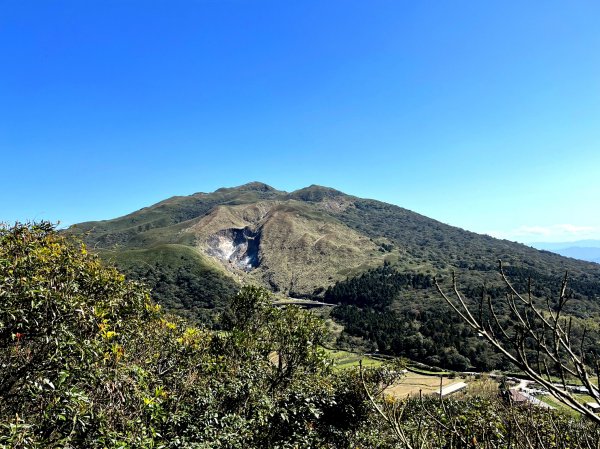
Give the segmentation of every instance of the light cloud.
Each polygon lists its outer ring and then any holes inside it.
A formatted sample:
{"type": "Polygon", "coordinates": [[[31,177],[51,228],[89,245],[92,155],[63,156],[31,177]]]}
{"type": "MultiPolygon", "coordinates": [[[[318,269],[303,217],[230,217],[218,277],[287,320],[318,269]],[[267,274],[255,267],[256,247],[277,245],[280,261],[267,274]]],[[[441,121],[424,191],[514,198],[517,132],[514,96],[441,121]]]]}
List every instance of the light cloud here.
{"type": "Polygon", "coordinates": [[[570,224],[566,223],[562,224],[556,224],[547,226],[533,225],[524,225],[512,230],[504,231],[492,231],[486,233],[494,237],[528,243],[546,241],[550,242],[569,241],[583,239],[596,239],[600,238],[600,227],[570,224]]]}

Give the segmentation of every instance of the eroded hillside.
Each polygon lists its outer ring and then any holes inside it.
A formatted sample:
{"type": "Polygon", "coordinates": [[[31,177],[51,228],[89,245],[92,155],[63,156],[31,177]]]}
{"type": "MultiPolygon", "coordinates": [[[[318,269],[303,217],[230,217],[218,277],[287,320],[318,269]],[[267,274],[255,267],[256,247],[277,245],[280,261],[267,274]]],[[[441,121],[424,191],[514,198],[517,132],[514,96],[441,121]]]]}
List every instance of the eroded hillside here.
{"type": "Polygon", "coordinates": [[[353,272],[359,271],[382,264],[384,255],[371,240],[341,223],[324,214],[316,214],[299,201],[289,199],[248,205],[220,206],[182,232],[184,240],[193,236],[194,246],[197,250],[218,260],[227,271],[243,276],[268,286],[275,291],[292,296],[308,296],[353,272]]]}
{"type": "Polygon", "coordinates": [[[477,234],[444,224],[403,208],[373,200],[357,198],[326,187],[312,186],[289,193],[277,190],[263,183],[256,182],[233,188],[223,188],[211,193],[201,193],[171,198],[123,217],[106,221],[84,223],[72,227],[67,231],[80,235],[89,246],[111,256],[121,266],[127,265],[128,254],[135,250],[139,262],[139,251],[161,247],[161,257],[152,259],[152,264],[171,273],[166,277],[178,278],[181,268],[178,255],[162,256],[171,248],[184,247],[193,252],[212,273],[243,283],[259,283],[285,296],[319,296],[329,286],[336,282],[387,262],[399,269],[436,275],[457,271],[466,285],[480,285],[483,279],[494,279],[499,258],[517,275],[528,275],[550,282],[569,271],[576,297],[586,298],[595,308],[597,301],[596,286],[600,280],[600,265],[573,260],[515,243],[477,234]]]}

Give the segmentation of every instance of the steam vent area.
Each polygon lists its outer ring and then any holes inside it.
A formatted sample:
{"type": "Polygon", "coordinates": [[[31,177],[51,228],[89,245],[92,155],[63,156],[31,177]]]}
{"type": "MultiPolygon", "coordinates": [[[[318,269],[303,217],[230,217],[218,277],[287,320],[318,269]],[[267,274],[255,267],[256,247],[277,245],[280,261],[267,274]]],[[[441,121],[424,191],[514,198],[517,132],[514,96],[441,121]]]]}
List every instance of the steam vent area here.
{"type": "Polygon", "coordinates": [[[238,269],[249,271],[259,266],[259,255],[260,233],[252,230],[248,227],[241,229],[232,228],[223,230],[209,237],[208,242],[208,253],[226,263],[238,269]]]}

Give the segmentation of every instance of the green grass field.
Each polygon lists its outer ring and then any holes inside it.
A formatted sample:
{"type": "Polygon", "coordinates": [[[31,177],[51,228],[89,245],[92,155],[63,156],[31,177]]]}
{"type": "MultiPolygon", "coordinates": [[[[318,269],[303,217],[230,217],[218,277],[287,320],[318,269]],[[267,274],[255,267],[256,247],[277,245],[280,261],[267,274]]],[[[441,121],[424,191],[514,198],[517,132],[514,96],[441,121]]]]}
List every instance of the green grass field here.
{"type": "MultiPolygon", "coordinates": [[[[551,395],[547,394],[548,395],[541,395],[536,397],[545,403],[554,407],[558,410],[562,412],[566,413],[572,416],[579,416],[579,413],[568,406],[559,401],[551,395]]],[[[584,404],[588,402],[594,402],[594,400],[591,396],[587,395],[582,395],[576,394],[575,397],[580,403],[584,404]]]]}
{"type": "Polygon", "coordinates": [[[408,370],[417,374],[429,375],[434,376],[450,376],[455,374],[455,373],[448,371],[432,371],[426,370],[412,366],[407,366],[408,370]]]}
{"type": "Polygon", "coordinates": [[[370,357],[346,351],[329,349],[325,348],[326,353],[328,358],[332,360],[334,370],[339,370],[346,369],[358,366],[361,359],[363,367],[377,367],[382,365],[383,361],[374,359],[370,357]]]}

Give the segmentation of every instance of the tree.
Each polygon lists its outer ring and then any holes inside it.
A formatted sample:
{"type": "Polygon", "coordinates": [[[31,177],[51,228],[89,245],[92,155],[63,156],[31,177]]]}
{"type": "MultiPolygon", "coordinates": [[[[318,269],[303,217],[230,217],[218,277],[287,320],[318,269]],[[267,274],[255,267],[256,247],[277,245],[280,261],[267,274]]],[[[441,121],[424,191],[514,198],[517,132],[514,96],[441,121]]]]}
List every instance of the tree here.
{"type": "Polygon", "coordinates": [[[318,447],[325,430],[336,427],[319,419],[335,405],[335,391],[328,379],[329,373],[319,346],[323,324],[309,313],[295,308],[280,310],[273,306],[266,291],[253,287],[244,287],[231,303],[228,332],[214,332],[165,313],[151,301],[148,290],[99,260],[79,242],[59,234],[49,222],[0,228],[0,448],[38,449],[51,447],[192,448],[318,447]],[[274,364],[268,355],[280,353],[280,363],[274,364]]]}
{"type": "MultiPolygon", "coordinates": [[[[157,310],[150,300],[148,292],[139,284],[127,281],[116,269],[104,266],[81,245],[68,243],[66,238],[58,234],[49,222],[30,225],[18,224],[11,228],[0,227],[0,423],[0,436],[8,427],[24,447],[38,444],[49,447],[84,445],[83,441],[97,430],[106,415],[99,412],[100,408],[109,410],[118,406],[111,401],[123,398],[106,390],[109,380],[125,359],[130,336],[139,334],[141,323],[147,323],[157,310]]],[[[20,447],[14,440],[10,443],[20,447]]]]}
{"type": "Polygon", "coordinates": [[[545,307],[541,308],[532,293],[530,278],[527,294],[521,294],[513,286],[499,262],[499,271],[503,282],[507,290],[504,301],[509,310],[513,326],[500,320],[496,311],[498,306],[483,292],[477,312],[472,311],[457,286],[456,276],[452,276],[452,292],[449,296],[435,279],[435,285],[441,296],[464,321],[475,331],[490,342],[492,346],[531,378],[550,392],[561,402],[600,424],[600,416],[579,402],[567,387],[567,380],[571,378],[578,379],[596,403],[600,406],[600,396],[598,385],[593,379],[600,380],[599,364],[596,355],[586,346],[587,336],[587,329],[583,328],[578,336],[572,318],[563,315],[564,306],[570,298],[567,292],[568,274],[563,279],[555,302],[546,297],[545,307]],[[562,383],[558,384],[552,380],[552,375],[557,375],[562,383]]]}
{"type": "Polygon", "coordinates": [[[277,355],[277,367],[271,378],[271,389],[288,384],[300,372],[304,375],[316,373],[324,368],[324,353],[319,349],[326,336],[326,329],[323,322],[312,314],[294,306],[290,306],[283,309],[276,309],[271,325],[270,336],[273,346],[273,350],[277,355]]]}
{"type": "Polygon", "coordinates": [[[268,291],[261,287],[245,286],[231,299],[228,309],[223,317],[223,328],[230,332],[225,349],[231,351],[239,360],[246,357],[269,356],[270,386],[271,391],[285,387],[299,374],[306,376],[321,371],[325,368],[324,355],[320,347],[326,336],[326,328],[322,320],[310,313],[295,306],[280,308],[274,307],[268,291]]]}

